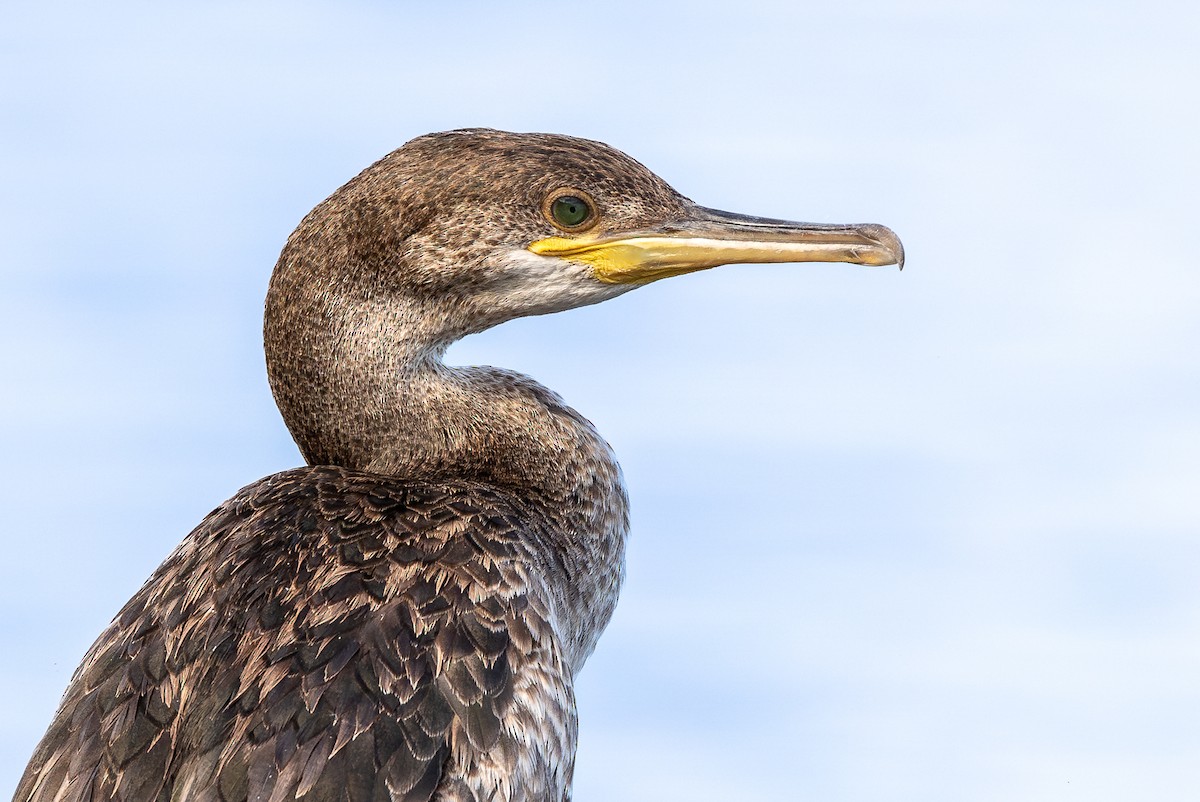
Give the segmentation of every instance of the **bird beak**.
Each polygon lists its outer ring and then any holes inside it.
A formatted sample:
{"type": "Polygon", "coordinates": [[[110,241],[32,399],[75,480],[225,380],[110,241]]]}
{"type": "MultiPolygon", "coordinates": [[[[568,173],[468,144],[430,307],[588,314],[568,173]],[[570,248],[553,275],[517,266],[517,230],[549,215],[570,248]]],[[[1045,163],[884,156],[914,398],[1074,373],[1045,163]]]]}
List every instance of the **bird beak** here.
{"type": "Polygon", "coordinates": [[[664,278],[733,263],[845,262],[871,266],[898,264],[902,270],[905,254],[898,238],[890,229],[877,224],[833,225],[801,223],[746,216],[694,206],[694,213],[688,221],[669,223],[651,230],[586,238],[551,237],[533,242],[527,249],[539,255],[555,256],[592,265],[597,280],[614,284],[644,284],[664,278]]]}

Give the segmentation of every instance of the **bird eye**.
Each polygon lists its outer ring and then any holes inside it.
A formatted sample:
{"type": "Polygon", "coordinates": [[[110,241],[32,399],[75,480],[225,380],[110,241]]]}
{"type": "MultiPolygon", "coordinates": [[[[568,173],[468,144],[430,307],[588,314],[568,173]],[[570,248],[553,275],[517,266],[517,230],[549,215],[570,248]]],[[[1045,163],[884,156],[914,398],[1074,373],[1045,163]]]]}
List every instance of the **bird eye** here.
{"type": "Polygon", "coordinates": [[[591,218],[593,213],[591,204],[586,200],[575,195],[565,194],[557,197],[551,202],[549,211],[554,222],[564,228],[576,228],[591,218]]]}

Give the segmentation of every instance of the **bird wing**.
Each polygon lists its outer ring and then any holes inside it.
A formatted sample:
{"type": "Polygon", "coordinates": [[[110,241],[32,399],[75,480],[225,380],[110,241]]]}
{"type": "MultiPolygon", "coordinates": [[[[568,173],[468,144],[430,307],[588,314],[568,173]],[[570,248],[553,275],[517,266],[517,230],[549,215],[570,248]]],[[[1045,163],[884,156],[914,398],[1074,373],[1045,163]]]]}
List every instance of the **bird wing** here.
{"type": "Polygon", "coordinates": [[[15,802],[254,800],[393,800],[474,799],[471,789],[517,783],[551,789],[569,782],[575,730],[573,698],[552,628],[552,610],[528,558],[515,560],[530,539],[528,518],[497,490],[413,483],[330,468],[306,468],[275,475],[248,487],[205,519],[129,602],[88,653],[18,787],[15,802]],[[528,755],[530,738],[544,740],[547,754],[528,755]]]}

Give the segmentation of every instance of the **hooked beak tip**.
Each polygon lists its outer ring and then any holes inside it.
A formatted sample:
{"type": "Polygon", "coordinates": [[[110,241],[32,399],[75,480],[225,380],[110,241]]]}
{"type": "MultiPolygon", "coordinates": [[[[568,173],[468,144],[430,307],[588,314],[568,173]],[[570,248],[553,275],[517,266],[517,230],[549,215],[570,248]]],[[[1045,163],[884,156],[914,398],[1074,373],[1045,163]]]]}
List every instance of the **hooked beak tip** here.
{"type": "Polygon", "coordinates": [[[905,262],[905,255],[903,245],[897,235],[888,227],[877,224],[863,224],[860,229],[862,234],[875,241],[878,246],[889,253],[893,262],[902,272],[905,262]]]}

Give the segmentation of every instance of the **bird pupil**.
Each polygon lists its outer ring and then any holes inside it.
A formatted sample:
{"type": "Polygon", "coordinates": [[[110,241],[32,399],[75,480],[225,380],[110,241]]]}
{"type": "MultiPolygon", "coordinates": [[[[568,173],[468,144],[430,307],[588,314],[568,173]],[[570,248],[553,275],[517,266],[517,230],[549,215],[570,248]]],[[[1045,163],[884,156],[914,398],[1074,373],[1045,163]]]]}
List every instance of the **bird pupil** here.
{"type": "Polygon", "coordinates": [[[571,227],[578,225],[587,219],[590,214],[590,208],[584,200],[573,196],[563,196],[555,200],[552,205],[552,214],[556,222],[564,226],[571,227]]]}

